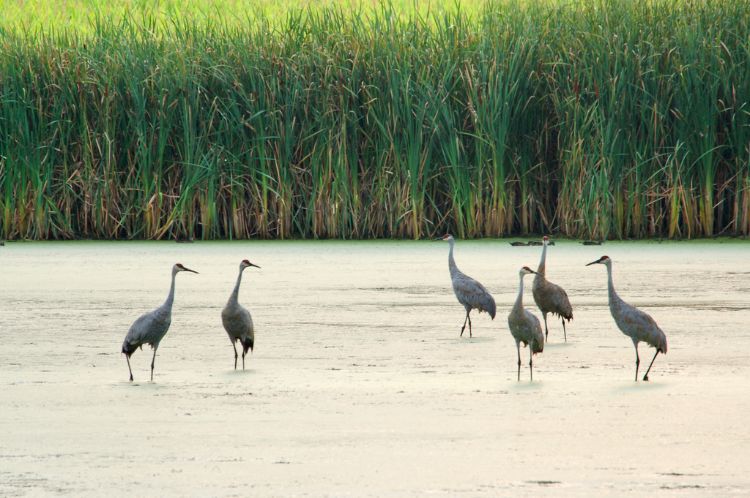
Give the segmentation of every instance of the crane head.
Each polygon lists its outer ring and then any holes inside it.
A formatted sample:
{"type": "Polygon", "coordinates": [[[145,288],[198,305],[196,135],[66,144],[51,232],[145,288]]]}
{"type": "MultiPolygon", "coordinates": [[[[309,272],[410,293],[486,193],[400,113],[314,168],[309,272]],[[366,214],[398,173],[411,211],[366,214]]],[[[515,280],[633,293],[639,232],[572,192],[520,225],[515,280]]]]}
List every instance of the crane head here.
{"type": "Polygon", "coordinates": [[[522,267],[520,272],[522,275],[531,274],[536,274],[537,272],[531,269],[527,266],[523,266],[525,267],[522,267]]]}
{"type": "Polygon", "coordinates": [[[197,274],[198,272],[188,268],[184,266],[180,263],[176,263],[174,266],[174,270],[175,272],[186,271],[190,272],[195,273],[197,274]]]}
{"type": "Polygon", "coordinates": [[[546,235],[544,236],[543,237],[543,242],[546,243],[549,241],[549,237],[546,235]]]}
{"type": "Polygon", "coordinates": [[[605,255],[595,261],[589,263],[585,266],[589,266],[595,264],[607,264],[611,262],[611,259],[607,256],[605,255]]]}
{"type": "Polygon", "coordinates": [[[257,268],[261,268],[259,266],[252,263],[249,260],[245,259],[241,262],[241,265],[240,265],[242,269],[252,266],[257,268]]]}
{"type": "Polygon", "coordinates": [[[447,233],[442,237],[437,239],[438,240],[449,241],[454,240],[453,236],[451,234],[447,233]]]}

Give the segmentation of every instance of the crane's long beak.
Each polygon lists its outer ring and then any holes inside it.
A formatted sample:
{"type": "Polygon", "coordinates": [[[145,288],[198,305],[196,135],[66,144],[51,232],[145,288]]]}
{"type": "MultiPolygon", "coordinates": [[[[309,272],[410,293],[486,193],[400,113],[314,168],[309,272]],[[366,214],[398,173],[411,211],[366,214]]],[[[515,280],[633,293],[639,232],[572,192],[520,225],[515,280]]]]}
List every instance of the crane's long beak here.
{"type": "Polygon", "coordinates": [[[585,266],[589,266],[595,264],[600,263],[601,260],[598,260],[591,262],[585,265],[585,266]]]}
{"type": "Polygon", "coordinates": [[[255,264],[251,263],[250,262],[249,266],[252,266],[260,269],[261,267],[255,264]]]}
{"type": "Polygon", "coordinates": [[[185,272],[186,271],[191,272],[197,274],[199,273],[196,271],[183,266],[185,272]]]}

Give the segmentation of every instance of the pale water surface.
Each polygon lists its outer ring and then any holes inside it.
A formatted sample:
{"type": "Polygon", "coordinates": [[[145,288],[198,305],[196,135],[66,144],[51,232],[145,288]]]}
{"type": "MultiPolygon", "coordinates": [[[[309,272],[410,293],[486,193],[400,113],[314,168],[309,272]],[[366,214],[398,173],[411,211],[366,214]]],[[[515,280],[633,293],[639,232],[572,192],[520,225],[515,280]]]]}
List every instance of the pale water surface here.
{"type": "MultiPolygon", "coordinates": [[[[562,241],[548,251],[548,278],[567,289],[576,314],[564,345],[560,323],[551,320],[550,342],[535,360],[535,381],[529,384],[526,348],[521,382],[516,382],[516,350],[505,320],[517,293],[519,267],[538,264],[540,247],[514,248],[504,241],[457,242],[458,267],[487,285],[497,300],[498,318],[474,314],[474,339],[458,337],[464,311],[452,294],[447,266],[447,244],[441,242],[7,243],[0,255],[0,496],[118,496],[122,495],[271,496],[686,495],[747,495],[750,491],[750,262],[749,242],[610,243],[598,248],[562,241]],[[583,265],[604,254],[614,259],[615,284],[624,299],[649,311],[669,337],[669,354],[657,358],[648,383],[633,382],[634,354],[631,341],[617,330],[606,305],[606,268],[583,265]],[[168,292],[170,267],[179,261],[201,274],[179,274],[172,326],[157,352],[155,382],[148,381],[151,350],[137,351],[131,359],[136,381],[131,384],[120,346],[129,326],[138,315],[161,304],[168,292]],[[245,372],[233,370],[233,351],[219,319],[243,257],[263,267],[246,271],[240,298],[256,321],[256,349],[245,372]]],[[[654,351],[641,344],[642,373],[654,351]]],[[[527,276],[526,305],[536,313],[527,276]]]]}

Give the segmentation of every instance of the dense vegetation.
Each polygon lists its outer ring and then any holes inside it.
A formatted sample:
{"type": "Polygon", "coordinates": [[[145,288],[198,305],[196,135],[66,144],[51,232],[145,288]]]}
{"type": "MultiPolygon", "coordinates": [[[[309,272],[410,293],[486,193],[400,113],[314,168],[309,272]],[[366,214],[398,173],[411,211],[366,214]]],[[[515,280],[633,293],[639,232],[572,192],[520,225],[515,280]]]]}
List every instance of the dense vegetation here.
{"type": "Polygon", "coordinates": [[[428,237],[450,230],[461,238],[547,232],[579,237],[689,237],[750,233],[750,9],[745,1],[630,1],[582,3],[490,3],[466,13],[458,9],[433,15],[399,11],[394,5],[345,12],[337,7],[294,12],[270,21],[260,15],[250,22],[124,15],[116,21],[99,18],[81,35],[73,28],[0,30],[0,236],[11,238],[149,238],[428,237]]]}

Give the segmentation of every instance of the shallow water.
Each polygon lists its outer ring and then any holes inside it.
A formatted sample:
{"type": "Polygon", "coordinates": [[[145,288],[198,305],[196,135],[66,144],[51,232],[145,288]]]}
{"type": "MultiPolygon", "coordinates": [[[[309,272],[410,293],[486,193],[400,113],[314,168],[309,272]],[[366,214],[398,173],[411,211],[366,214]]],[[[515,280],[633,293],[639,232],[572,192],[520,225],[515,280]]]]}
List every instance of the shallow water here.
{"type": "MultiPolygon", "coordinates": [[[[447,266],[447,244],[440,242],[10,243],[0,249],[0,496],[131,494],[258,496],[508,495],[655,494],[746,494],[750,482],[749,380],[750,376],[750,275],[748,242],[610,243],[596,248],[563,241],[548,250],[548,278],[568,290],[575,316],[564,344],[560,323],[550,319],[550,342],[534,362],[534,383],[528,382],[528,350],[522,350],[521,382],[516,382],[516,350],[505,321],[518,289],[518,268],[537,265],[541,247],[513,247],[502,241],[457,242],[458,267],[490,288],[497,302],[497,318],[473,314],[474,338],[458,338],[464,311],[452,295],[447,266]],[[633,382],[634,354],[631,341],[617,330],[607,308],[605,267],[583,265],[606,253],[614,260],[614,282],[622,298],[650,313],[669,337],[669,353],[656,359],[649,382],[633,382]],[[131,360],[136,381],[131,384],[120,346],[130,324],[140,314],[161,304],[168,293],[170,265],[179,261],[201,274],[179,273],[172,326],[158,350],[154,383],[148,382],[151,350],[136,351],[131,360]],[[233,371],[233,350],[219,320],[243,257],[263,267],[246,270],[239,300],[251,310],[256,326],[256,347],[244,371],[233,371]]],[[[642,375],[654,351],[641,344],[642,375]]],[[[527,278],[526,307],[536,312],[527,278]]]]}

